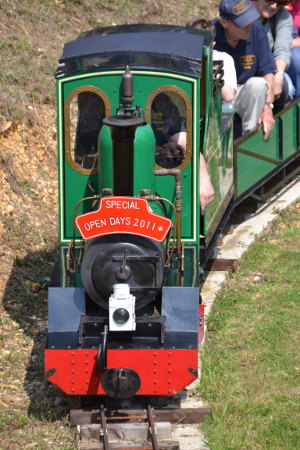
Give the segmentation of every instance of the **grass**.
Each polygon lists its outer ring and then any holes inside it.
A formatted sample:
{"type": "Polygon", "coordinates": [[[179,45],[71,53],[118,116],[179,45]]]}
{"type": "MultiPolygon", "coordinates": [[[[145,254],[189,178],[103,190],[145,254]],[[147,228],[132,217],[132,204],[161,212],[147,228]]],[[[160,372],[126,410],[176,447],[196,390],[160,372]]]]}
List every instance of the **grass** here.
{"type": "Polygon", "coordinates": [[[205,431],[211,450],[226,449],[295,449],[300,447],[300,428],[299,387],[300,359],[298,350],[300,334],[299,320],[300,278],[300,249],[297,244],[300,234],[300,202],[280,216],[276,223],[272,224],[250,249],[242,260],[239,271],[231,276],[225,286],[215,300],[212,312],[209,318],[207,339],[204,350],[202,379],[199,388],[201,395],[213,410],[213,418],[204,425],[205,431]]]}

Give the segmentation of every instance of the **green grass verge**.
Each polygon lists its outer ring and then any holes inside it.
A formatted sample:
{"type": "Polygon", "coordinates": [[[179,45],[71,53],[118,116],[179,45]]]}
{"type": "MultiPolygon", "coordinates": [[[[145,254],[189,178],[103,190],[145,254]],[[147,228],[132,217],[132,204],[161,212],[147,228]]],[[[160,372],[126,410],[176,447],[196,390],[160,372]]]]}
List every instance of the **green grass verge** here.
{"type": "Polygon", "coordinates": [[[216,299],[209,320],[203,359],[202,379],[199,388],[201,395],[213,410],[213,419],[205,423],[204,428],[211,450],[222,449],[300,449],[300,426],[299,387],[300,365],[299,347],[300,331],[299,323],[300,275],[300,202],[282,214],[251,247],[241,262],[239,271],[231,275],[228,281],[216,299]]]}

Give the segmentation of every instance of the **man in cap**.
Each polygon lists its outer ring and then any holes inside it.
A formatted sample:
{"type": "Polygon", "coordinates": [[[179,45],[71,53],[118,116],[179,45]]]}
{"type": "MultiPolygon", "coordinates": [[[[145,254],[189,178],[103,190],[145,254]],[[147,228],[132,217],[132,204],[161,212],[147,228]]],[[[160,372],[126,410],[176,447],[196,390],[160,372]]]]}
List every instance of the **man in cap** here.
{"type": "Polygon", "coordinates": [[[259,14],[252,4],[250,0],[221,0],[219,6],[220,18],[214,22],[216,29],[216,39],[215,49],[221,51],[229,53],[233,57],[236,70],[238,87],[237,96],[234,104],[234,108],[242,120],[242,133],[244,134],[255,128],[258,124],[263,130],[264,138],[267,139],[274,125],[273,113],[274,89],[274,74],[276,68],[265,30],[261,23],[257,21],[259,14]]]}

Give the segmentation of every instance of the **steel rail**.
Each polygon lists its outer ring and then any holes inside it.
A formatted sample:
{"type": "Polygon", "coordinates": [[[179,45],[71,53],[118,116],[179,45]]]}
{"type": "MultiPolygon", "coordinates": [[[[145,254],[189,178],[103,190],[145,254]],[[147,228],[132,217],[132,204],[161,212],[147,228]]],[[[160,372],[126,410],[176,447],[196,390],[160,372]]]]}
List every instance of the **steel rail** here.
{"type": "Polygon", "coordinates": [[[152,408],[150,404],[148,404],[147,407],[147,414],[149,425],[151,437],[153,448],[153,450],[159,450],[156,433],[154,421],[152,412],[152,408]]]}

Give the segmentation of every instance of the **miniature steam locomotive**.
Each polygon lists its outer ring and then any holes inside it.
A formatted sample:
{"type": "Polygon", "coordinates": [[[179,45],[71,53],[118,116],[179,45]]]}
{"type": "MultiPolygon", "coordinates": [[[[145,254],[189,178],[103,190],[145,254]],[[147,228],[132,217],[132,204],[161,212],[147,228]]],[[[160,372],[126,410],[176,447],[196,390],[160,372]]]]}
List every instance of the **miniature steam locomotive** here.
{"type": "Polygon", "coordinates": [[[299,104],[295,101],[276,118],[276,125],[268,141],[264,141],[259,131],[235,141],[233,133],[234,111],[221,109],[222,66],[212,61],[213,34],[199,30],[169,25],[127,25],[94,30],[65,45],[56,75],[57,83],[58,167],[59,193],[59,241],[57,262],[49,292],[48,334],[45,352],[45,370],[47,379],[68,394],[84,396],[97,395],[121,399],[136,396],[173,396],[197,378],[198,364],[199,316],[202,310],[199,288],[201,266],[208,258],[220,225],[226,220],[233,206],[249,195],[259,196],[271,177],[290,178],[299,166],[299,104]],[[215,199],[202,216],[199,199],[199,161],[200,151],[205,157],[215,191],[215,199]],[[184,131],[186,138],[185,148],[174,153],[164,146],[172,134],[184,131]]]}

